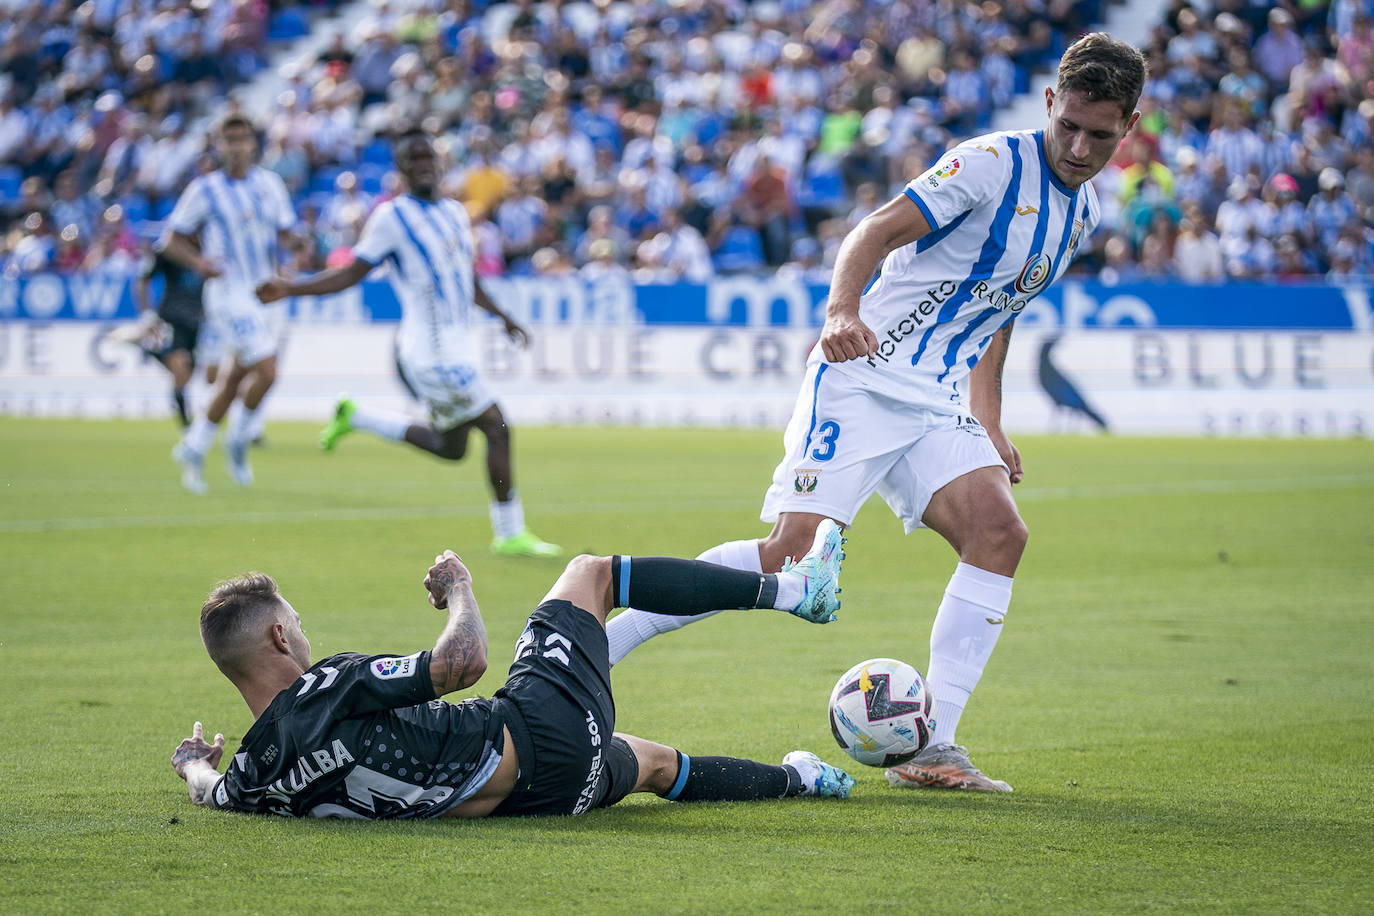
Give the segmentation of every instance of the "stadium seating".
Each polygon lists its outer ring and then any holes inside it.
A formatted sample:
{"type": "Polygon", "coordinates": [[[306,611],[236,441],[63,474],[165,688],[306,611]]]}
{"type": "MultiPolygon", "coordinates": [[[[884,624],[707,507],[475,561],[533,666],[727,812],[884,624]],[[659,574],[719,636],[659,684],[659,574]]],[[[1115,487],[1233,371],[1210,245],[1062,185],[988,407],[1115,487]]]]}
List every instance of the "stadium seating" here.
{"type": "MultiPolygon", "coordinates": [[[[449,187],[483,220],[493,214],[502,196],[532,181],[549,206],[542,245],[569,260],[596,203],[636,214],[644,232],[616,248],[627,268],[670,206],[716,246],[711,262],[721,271],[764,270],[808,234],[832,257],[861,184],[876,183],[880,198],[900,193],[905,181],[971,128],[942,104],[954,55],[968,50],[987,74],[1002,69],[1004,86],[1027,89],[1031,68],[1052,66],[1063,49],[1103,13],[1104,4],[1005,4],[1003,22],[985,23],[989,5],[876,4],[860,5],[819,32],[809,29],[828,6],[794,2],[725,6],[712,18],[671,3],[641,23],[628,5],[475,3],[435,15],[423,0],[390,0],[383,15],[365,18],[340,41],[306,53],[281,72],[282,102],[261,114],[265,165],[282,173],[301,205],[323,213],[344,168],[355,170],[363,195],[378,197],[394,164],[385,133],[400,117],[439,123],[452,156],[449,187]],[[754,157],[764,149],[785,171],[788,216],[762,245],[743,193],[754,157]],[[526,68],[516,77],[499,55],[518,47],[526,68]],[[879,93],[895,96],[897,116],[879,109],[879,93]],[[556,175],[555,154],[566,159],[566,175],[556,175]],[[863,57],[874,47],[880,52],[869,71],[863,57]]],[[[1230,72],[1235,54],[1267,73],[1288,12],[1250,4],[1201,16],[1186,2],[1169,7],[1146,47],[1152,70],[1139,131],[1147,156],[1174,176],[1168,201],[1141,200],[1129,148],[1095,182],[1104,202],[1102,231],[1081,245],[1077,270],[1110,269],[1120,278],[1177,270],[1175,236],[1181,231],[1232,248],[1224,270],[1276,277],[1279,255],[1231,236],[1212,221],[1235,178],[1245,178],[1259,204],[1274,210],[1274,176],[1293,175],[1298,191],[1284,223],[1303,257],[1283,270],[1367,272],[1373,260],[1374,176],[1357,168],[1355,151],[1374,142],[1374,74],[1363,72],[1374,49],[1368,26],[1353,11],[1374,11],[1369,0],[1334,5],[1316,4],[1286,28],[1319,51],[1317,62],[1294,67],[1295,80],[1230,72]],[[1249,173],[1205,181],[1220,160],[1228,170],[1244,155],[1220,127],[1231,98],[1246,92],[1251,112],[1238,130],[1264,136],[1264,160],[1249,173]],[[1343,183],[1316,204],[1323,167],[1343,183]],[[1197,79],[1188,80],[1188,49],[1204,51],[1197,79]],[[1126,250],[1106,266],[1106,244],[1116,237],[1126,250]],[[1169,115],[1187,102],[1192,123],[1179,126],[1169,115]],[[1346,211],[1358,215],[1349,225],[1335,225],[1346,211]]],[[[268,63],[254,26],[275,46],[336,25],[285,3],[264,23],[232,22],[206,40],[213,61],[164,59],[160,96],[150,96],[124,62],[96,88],[72,92],[62,53],[45,58],[36,82],[11,87],[27,131],[64,138],[43,153],[6,142],[0,119],[0,213],[13,222],[23,178],[37,176],[51,193],[59,173],[70,172],[108,203],[127,199],[130,220],[165,219],[169,190],[148,185],[148,156],[182,123],[193,123],[192,144],[221,109],[225,92],[268,63]],[[134,132],[133,154],[112,145],[124,129],[134,132]],[[135,119],[153,102],[160,119],[135,119]],[[75,145],[85,131],[98,140],[93,147],[75,145]]],[[[502,241],[506,269],[528,273],[534,250],[502,241]]],[[[306,227],[337,244],[351,244],[358,227],[306,227]]],[[[133,7],[115,2],[115,21],[133,7]]]]}

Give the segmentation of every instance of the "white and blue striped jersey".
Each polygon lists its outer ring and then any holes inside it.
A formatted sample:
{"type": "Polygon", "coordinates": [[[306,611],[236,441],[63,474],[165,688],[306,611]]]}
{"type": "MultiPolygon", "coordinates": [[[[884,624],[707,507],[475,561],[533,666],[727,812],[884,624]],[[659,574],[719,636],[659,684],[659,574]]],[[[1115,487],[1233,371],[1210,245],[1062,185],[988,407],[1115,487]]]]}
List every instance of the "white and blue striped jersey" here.
{"type": "Polygon", "coordinates": [[[388,262],[390,281],[403,308],[398,343],[400,358],[411,365],[442,365],[474,362],[469,332],[469,305],[474,302],[474,240],[468,216],[462,204],[448,198],[426,201],[407,195],[380,204],[367,220],[353,254],[359,259],[373,265],[388,262]]]}
{"type": "Polygon", "coordinates": [[[190,235],[200,228],[203,253],[221,267],[223,279],[214,281],[253,288],[274,276],[278,265],[278,234],[296,224],[296,216],[286,187],[279,175],[254,165],[242,179],[234,179],[221,170],[195,177],[181,195],[169,219],[172,230],[190,235]]]}
{"type": "MultiPolygon", "coordinates": [[[[1093,231],[1100,218],[1099,202],[1089,182],[1071,191],[1052,173],[1045,156],[1042,130],[993,133],[959,144],[905,188],[905,195],[922,211],[933,230],[924,237],[889,254],[860,300],[859,318],[877,335],[877,357],[832,364],[832,368],[874,391],[906,402],[944,408],[963,404],[968,373],[983,354],[991,337],[1066,270],[1081,240],[1093,231]]],[[[825,360],[817,346],[811,360],[825,360]]]]}

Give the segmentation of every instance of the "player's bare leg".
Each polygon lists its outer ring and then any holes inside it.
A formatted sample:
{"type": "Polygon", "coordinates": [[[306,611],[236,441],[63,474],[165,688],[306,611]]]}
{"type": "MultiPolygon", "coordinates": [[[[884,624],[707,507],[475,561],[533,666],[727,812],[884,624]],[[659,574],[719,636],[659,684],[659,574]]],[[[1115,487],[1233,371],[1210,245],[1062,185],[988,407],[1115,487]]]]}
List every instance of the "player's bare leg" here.
{"type": "Polygon", "coordinates": [[[960,562],[947,588],[932,628],[930,661],[927,680],[936,699],[935,732],[930,745],[912,761],[887,770],[887,780],[894,786],[955,788],[989,791],[1012,791],[1008,783],[987,777],[971,762],[967,750],[954,742],[956,727],[1000,635],[1010,600],[1012,580],[1028,539],[1026,527],[1017,510],[1006,470],[991,466],[961,476],[933,495],[922,522],[946,538],[959,555],[960,562]]]}
{"type": "Polygon", "coordinates": [[[172,378],[174,403],[183,427],[189,427],[191,420],[185,398],[185,390],[192,377],[194,368],[191,355],[187,350],[179,349],[164,354],[160,361],[168,371],[172,378]]]}
{"type": "Polygon", "coordinates": [[[242,380],[237,391],[231,393],[229,404],[233,401],[232,394],[238,394],[243,409],[233,419],[228,430],[225,443],[227,464],[230,475],[240,486],[246,486],[252,482],[252,472],[248,462],[249,447],[256,435],[258,410],[263,400],[276,381],[277,362],[276,355],[271,355],[253,365],[242,380]]]}
{"type": "Polygon", "coordinates": [[[562,549],[537,537],[526,527],[522,504],[515,489],[509,428],[499,407],[493,404],[477,417],[441,431],[430,424],[413,423],[405,416],[361,408],[348,398],[342,398],[337,402],[334,419],[320,433],[321,448],[331,452],[343,437],[356,429],[389,439],[406,443],[448,461],[462,461],[467,455],[472,432],[477,429],[487,442],[487,471],[493,498],[489,507],[494,536],[492,548],[495,553],[509,556],[554,557],[562,555],[562,549]]]}

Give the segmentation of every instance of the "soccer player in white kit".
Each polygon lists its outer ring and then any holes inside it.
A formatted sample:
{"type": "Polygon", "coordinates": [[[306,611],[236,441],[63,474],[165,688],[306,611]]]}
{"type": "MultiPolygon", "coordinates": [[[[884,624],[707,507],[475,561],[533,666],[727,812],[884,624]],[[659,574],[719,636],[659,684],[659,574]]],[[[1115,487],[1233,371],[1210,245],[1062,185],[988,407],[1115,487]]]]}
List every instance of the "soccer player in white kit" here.
{"type": "Polygon", "coordinates": [[[388,263],[390,281],[403,307],[396,359],[407,387],[429,406],[431,424],[413,423],[408,417],[362,408],[349,399],[340,400],[334,419],[321,434],[321,446],[331,451],[342,436],[356,429],[404,442],[455,462],[465,456],[471,431],[475,428],[486,437],[488,475],[493,497],[490,507],[494,553],[521,556],[557,556],[562,549],[535,536],[525,525],[522,504],[514,488],[509,429],[496,400],[476,366],[468,311],[472,304],[500,319],[512,341],[524,346],[529,334],[491,299],[473,273],[474,243],[467,212],[458,201],[437,196],[440,173],[437,156],[426,133],[411,129],[396,138],[396,164],[410,192],[379,205],[367,219],[350,264],[295,281],[278,277],[257,289],[264,304],[289,296],[332,294],[359,283],[377,264],[388,263]]]}
{"type": "Polygon", "coordinates": [[[212,446],[220,423],[237,397],[244,408],[232,421],[225,443],[228,470],[233,480],[244,487],[253,481],[247,455],[256,424],[258,407],[276,379],[278,338],[273,318],[258,300],[253,289],[276,273],[278,247],[296,244],[289,231],[297,221],[287,189],[279,176],[254,164],[258,145],[252,123],[242,115],[229,115],[219,125],[215,136],[221,168],[193,179],[179,199],[169,219],[170,234],[163,253],[206,278],[204,293],[205,322],[224,352],[225,363],[217,375],[214,392],[205,412],[194,420],[172,453],[183,467],[182,485],[196,494],[207,490],[203,475],[204,457],[212,446]],[[202,245],[199,249],[190,238],[200,229],[202,245]]]}
{"type": "MultiPolygon", "coordinates": [[[[891,785],[1010,791],[1010,785],[982,774],[954,741],[957,724],[1001,632],[1027,533],[1011,491],[1023,475],[1020,455],[1001,427],[1001,375],[1013,321],[1026,304],[1061,275],[1099,220],[1099,203],[1088,180],[1102,168],[1140,117],[1135,108],[1147,72],[1139,51],[1098,32],[1071,45],[1061,61],[1056,88],[1046,90],[1047,129],[995,133],[960,143],[848,235],[837,258],[821,340],[811,355],[761,517],[775,526],[766,538],[721,544],[700,558],[736,568],[769,572],[806,553],[819,523],[827,517],[847,527],[871,493],[878,492],[909,531],[927,526],[943,536],[960,555],[931,630],[928,680],[937,703],[932,743],[916,759],[886,771],[891,785]]],[[[645,640],[702,617],[668,617],[630,610],[609,622],[608,630],[613,664],[645,640]]]]}

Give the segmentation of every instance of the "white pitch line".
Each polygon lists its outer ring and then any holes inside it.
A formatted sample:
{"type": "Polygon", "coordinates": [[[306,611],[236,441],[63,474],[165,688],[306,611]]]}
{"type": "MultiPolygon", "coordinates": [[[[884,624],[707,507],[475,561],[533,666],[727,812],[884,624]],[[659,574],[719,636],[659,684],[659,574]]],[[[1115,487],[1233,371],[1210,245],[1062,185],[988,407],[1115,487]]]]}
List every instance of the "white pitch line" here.
{"type": "MultiPolygon", "coordinates": [[[[0,534],[82,531],[156,527],[179,528],[230,525],[283,524],[319,522],[390,521],[410,519],[486,517],[486,506],[453,506],[324,508],[320,509],[78,517],[0,521],[0,534]]],[[[1374,487],[1374,474],[1314,476],[1221,480],[1199,480],[1162,483],[1124,483],[1062,487],[1016,488],[1016,497],[1019,502],[1128,497],[1146,495],[1233,494],[1344,489],[1374,487]]],[[[759,500],[679,498],[665,499],[538,504],[540,515],[563,515],[583,513],[661,514],[666,506],[697,510],[731,510],[756,508],[759,500]]]]}

